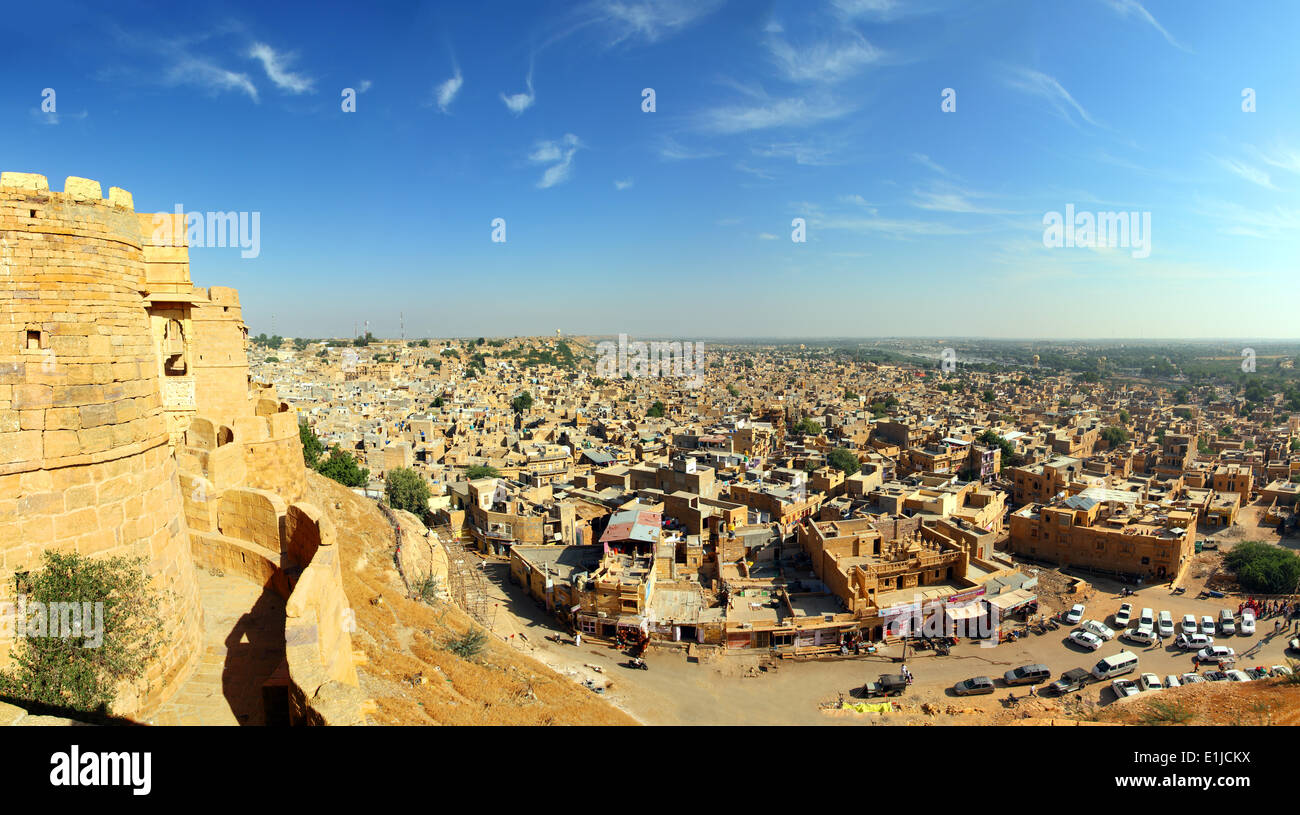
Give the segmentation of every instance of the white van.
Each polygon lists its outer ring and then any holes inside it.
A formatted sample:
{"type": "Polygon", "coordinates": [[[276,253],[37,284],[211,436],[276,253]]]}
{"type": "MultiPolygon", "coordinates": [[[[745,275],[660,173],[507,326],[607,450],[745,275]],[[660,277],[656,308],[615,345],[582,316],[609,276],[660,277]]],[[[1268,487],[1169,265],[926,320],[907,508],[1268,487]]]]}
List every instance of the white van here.
{"type": "Polygon", "coordinates": [[[1104,680],[1132,672],[1138,667],[1138,655],[1126,650],[1100,660],[1093,668],[1092,675],[1099,680],[1104,680]]]}
{"type": "Polygon", "coordinates": [[[1174,625],[1170,612],[1166,610],[1161,610],[1158,615],[1157,628],[1161,637],[1173,638],[1175,632],[1174,625]]]}
{"type": "Polygon", "coordinates": [[[1150,608],[1142,608],[1140,614],[1138,627],[1153,629],[1155,624],[1154,619],[1154,611],[1150,608]]]}

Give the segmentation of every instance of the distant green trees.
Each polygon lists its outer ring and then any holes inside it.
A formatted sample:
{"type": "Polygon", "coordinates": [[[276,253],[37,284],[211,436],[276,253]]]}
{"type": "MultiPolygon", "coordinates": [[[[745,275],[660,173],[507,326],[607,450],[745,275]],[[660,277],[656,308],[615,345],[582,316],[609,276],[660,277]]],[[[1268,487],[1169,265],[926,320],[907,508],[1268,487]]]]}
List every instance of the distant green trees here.
{"type": "Polygon", "coordinates": [[[369,480],[369,470],[359,466],[353,455],[335,444],[328,457],[318,462],[316,470],[325,476],[347,487],[365,487],[369,480]]]}
{"type": "Polygon", "coordinates": [[[315,470],[321,455],[324,451],[324,447],[318,436],[312,431],[305,419],[299,422],[300,440],[303,449],[305,464],[315,470]]]}
{"type": "Polygon", "coordinates": [[[421,475],[411,468],[399,467],[388,472],[385,478],[385,494],[390,507],[410,512],[423,519],[429,512],[428,502],[431,492],[427,483],[421,475]]]}
{"type": "Polygon", "coordinates": [[[1111,448],[1115,448],[1127,441],[1129,437],[1128,433],[1124,428],[1116,426],[1108,426],[1102,430],[1100,437],[1108,443],[1111,448]]]}
{"type": "Polygon", "coordinates": [[[646,414],[649,417],[656,418],[660,418],[664,416],[666,411],[666,407],[663,402],[656,400],[646,414]]]}
{"type": "Polygon", "coordinates": [[[532,407],[534,403],[533,398],[528,390],[511,399],[511,407],[514,413],[521,414],[528,412],[532,407]]]}
{"type": "Polygon", "coordinates": [[[1000,457],[1001,467],[1017,466],[1022,463],[1022,459],[1016,451],[1012,443],[991,429],[987,429],[977,437],[978,441],[986,446],[992,447],[997,446],[1001,451],[1000,457]]]}
{"type": "Polygon", "coordinates": [[[474,465],[466,469],[466,479],[473,480],[484,478],[491,478],[500,477],[500,472],[494,467],[487,465],[474,465]]]}
{"type": "Polygon", "coordinates": [[[272,349],[279,349],[283,343],[283,337],[276,335],[269,337],[264,333],[252,338],[251,341],[255,346],[272,349]]]}
{"type": "Polygon", "coordinates": [[[816,422],[809,418],[803,418],[794,425],[794,432],[798,434],[809,435],[816,435],[822,432],[822,426],[816,422]]]}
{"type": "Polygon", "coordinates": [[[1237,545],[1224,556],[1225,565],[1234,572],[1238,581],[1246,590],[1266,594],[1290,594],[1300,585],[1300,558],[1292,551],[1257,541],[1248,541],[1237,545]]]}
{"type": "Polygon", "coordinates": [[[352,343],[354,347],[365,347],[375,340],[371,332],[367,331],[364,335],[355,338],[352,343]]]}
{"type": "Polygon", "coordinates": [[[828,460],[829,465],[848,475],[856,474],[860,469],[860,464],[857,455],[853,451],[846,448],[836,448],[829,453],[828,460]]]}

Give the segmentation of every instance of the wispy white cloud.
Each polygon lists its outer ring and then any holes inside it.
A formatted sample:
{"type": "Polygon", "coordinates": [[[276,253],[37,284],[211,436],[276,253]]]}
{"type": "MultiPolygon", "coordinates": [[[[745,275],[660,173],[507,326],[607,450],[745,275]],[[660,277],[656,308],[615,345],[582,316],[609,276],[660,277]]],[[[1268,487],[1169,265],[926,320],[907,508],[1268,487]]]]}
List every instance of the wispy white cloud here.
{"type": "Polygon", "coordinates": [[[873,16],[877,17],[888,16],[899,9],[898,0],[832,0],[832,6],[843,16],[851,18],[863,16],[873,16]]]}
{"type": "Polygon", "coordinates": [[[1300,152],[1285,147],[1277,148],[1270,152],[1266,152],[1248,144],[1248,149],[1252,152],[1262,161],[1271,166],[1293,173],[1300,173],[1300,152]]]}
{"type": "Polygon", "coordinates": [[[909,155],[913,161],[937,173],[944,175],[952,175],[949,171],[934,161],[927,155],[920,153],[913,153],[909,155]]]}
{"type": "Polygon", "coordinates": [[[632,187],[634,183],[633,179],[629,178],[625,179],[615,179],[613,183],[616,190],[622,191],[632,187]]]}
{"type": "Polygon", "coordinates": [[[550,165],[544,171],[536,186],[541,189],[546,189],[564,182],[570,177],[575,153],[583,146],[579,138],[570,133],[557,141],[543,141],[537,143],[528,158],[533,163],[550,165]]]}
{"type": "Polygon", "coordinates": [[[435,91],[436,102],[441,112],[446,113],[462,88],[464,81],[461,71],[457,65],[454,75],[438,85],[435,91]]]}
{"type": "Polygon", "coordinates": [[[500,94],[502,101],[510,111],[516,115],[520,115],[535,103],[535,94],[533,86],[532,72],[530,71],[526,79],[527,92],[514,94],[509,96],[503,93],[500,94]]]}
{"type": "Polygon", "coordinates": [[[164,71],[162,79],[163,84],[173,86],[194,86],[207,93],[214,94],[230,91],[242,92],[255,102],[259,101],[258,90],[246,73],[232,71],[224,68],[209,59],[178,51],[172,64],[164,71]]]}
{"type": "Polygon", "coordinates": [[[1046,99],[1056,112],[1064,119],[1077,126],[1076,117],[1094,126],[1101,126],[1065,88],[1054,78],[1046,74],[1030,69],[1016,69],[1007,79],[1007,84],[1017,90],[1046,99]]]}
{"type": "Polygon", "coordinates": [[[1212,200],[1199,200],[1197,212],[1219,226],[1219,231],[1224,234],[1257,238],[1295,240],[1300,237],[1300,209],[1291,209],[1279,206],[1264,210],[1250,209],[1235,202],[1212,200]]]}
{"type": "Polygon", "coordinates": [[[296,55],[291,53],[279,53],[266,43],[256,42],[249,48],[248,56],[260,62],[269,79],[280,89],[293,94],[307,93],[313,90],[315,80],[299,73],[295,73],[289,70],[289,65],[296,59],[296,55]]]}
{"type": "Polygon", "coordinates": [[[755,147],[752,151],[757,157],[792,160],[795,164],[805,166],[827,166],[835,163],[831,158],[831,154],[828,149],[798,142],[772,143],[765,147],[755,147]]]}
{"type": "Polygon", "coordinates": [[[865,209],[870,215],[876,215],[879,210],[859,194],[840,195],[837,200],[840,202],[865,209]]]}
{"type": "Polygon", "coordinates": [[[865,67],[881,60],[885,54],[856,32],[849,31],[834,41],[819,41],[797,48],[776,33],[768,37],[766,44],[771,57],[786,79],[796,82],[838,82],[854,75],[865,67]]]}
{"type": "Polygon", "coordinates": [[[763,240],[777,240],[778,236],[774,234],[764,232],[757,235],[758,239],[763,240]]]}
{"type": "Polygon", "coordinates": [[[613,47],[626,42],[654,43],[679,32],[721,7],[723,0],[594,0],[582,9],[583,23],[596,23],[602,31],[606,47],[613,47]]]}
{"type": "Polygon", "coordinates": [[[668,161],[691,160],[717,157],[722,154],[711,149],[691,148],[682,145],[671,137],[665,137],[659,144],[656,150],[661,158],[668,161]]]}
{"type": "Polygon", "coordinates": [[[943,212],[998,215],[1013,214],[1009,211],[988,207],[972,202],[972,198],[985,197],[980,194],[946,185],[942,185],[926,190],[914,190],[912,204],[921,209],[943,212]]]}
{"type": "Polygon", "coordinates": [[[704,129],[719,133],[736,133],[782,127],[805,127],[844,116],[853,109],[850,105],[830,99],[787,98],[783,99],[773,99],[758,105],[737,105],[717,108],[702,115],[699,123],[704,129]]]}
{"type": "Polygon", "coordinates": [[[373,87],[373,83],[369,80],[363,79],[358,84],[356,89],[358,94],[365,93],[373,87]]]}
{"type": "Polygon", "coordinates": [[[1232,158],[1215,157],[1219,164],[1237,176],[1249,182],[1268,189],[1276,189],[1271,180],[1269,174],[1258,168],[1232,158]]]}
{"type": "Polygon", "coordinates": [[[763,180],[773,180],[774,176],[770,174],[767,170],[760,168],[753,167],[742,161],[735,165],[736,170],[752,175],[763,180]]]}
{"type": "Polygon", "coordinates": [[[1134,17],[1147,23],[1157,30],[1168,43],[1179,49],[1192,53],[1191,49],[1178,42],[1155,18],[1138,0],[1102,0],[1109,6],[1123,17],[1134,17]]]}

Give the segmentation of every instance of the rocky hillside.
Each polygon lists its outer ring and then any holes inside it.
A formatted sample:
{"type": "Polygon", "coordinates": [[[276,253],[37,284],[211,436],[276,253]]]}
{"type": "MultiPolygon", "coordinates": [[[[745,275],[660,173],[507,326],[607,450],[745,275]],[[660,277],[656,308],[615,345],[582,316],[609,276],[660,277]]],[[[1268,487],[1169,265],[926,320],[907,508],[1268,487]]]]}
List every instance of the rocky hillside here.
{"type": "Polygon", "coordinates": [[[367,662],[358,666],[363,695],[377,704],[370,717],[372,723],[398,725],[450,725],[635,724],[631,718],[584,688],[491,636],[479,656],[465,660],[448,650],[448,642],[470,630],[470,618],[449,602],[430,604],[410,599],[394,563],[395,538],[392,528],[373,502],[313,472],[309,473],[308,500],[320,507],[335,523],[343,570],[344,589],[357,618],[352,647],[363,652],[367,662]]]}

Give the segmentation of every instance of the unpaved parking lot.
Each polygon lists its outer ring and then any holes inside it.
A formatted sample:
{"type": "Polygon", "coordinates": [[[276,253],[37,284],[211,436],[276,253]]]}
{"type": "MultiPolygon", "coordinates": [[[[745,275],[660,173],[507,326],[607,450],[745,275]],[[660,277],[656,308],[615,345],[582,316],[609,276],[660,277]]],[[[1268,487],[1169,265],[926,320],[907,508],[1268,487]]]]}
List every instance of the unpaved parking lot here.
{"type": "MultiPolygon", "coordinates": [[[[1163,648],[1145,648],[1116,640],[1091,653],[1066,641],[1068,627],[986,649],[965,640],[947,657],[928,651],[908,651],[907,664],[917,680],[901,700],[909,711],[901,716],[848,718],[826,716],[818,706],[843,694],[847,700],[866,680],[898,670],[891,657],[899,655],[898,647],[881,655],[819,661],[766,660],[763,654],[731,654],[703,663],[688,659],[683,651],[652,648],[648,654],[649,671],[621,667],[627,657],[611,647],[588,640],[579,647],[546,639],[546,635],[560,632],[557,623],[518,587],[508,584],[503,564],[487,567],[496,603],[493,629],[516,646],[575,680],[604,688],[603,696],[645,724],[807,724],[955,722],[976,720],[975,714],[943,715],[945,709],[978,709],[1000,721],[1006,718],[1008,695],[1025,698],[1028,688],[1001,688],[1001,673],[1027,663],[1045,663],[1056,677],[1072,667],[1090,668],[1100,658],[1126,648],[1139,654],[1139,673],[1180,674],[1192,670],[1191,654],[1176,650],[1167,639],[1163,648]],[[993,677],[999,686],[992,696],[958,698],[948,689],[958,681],[978,674],[993,677]],[[924,702],[939,708],[940,716],[925,716],[917,710],[924,702]],[[775,670],[758,671],[759,663],[775,661],[775,670]]],[[[1185,613],[1216,616],[1222,607],[1236,611],[1236,599],[1212,600],[1170,594],[1166,586],[1146,587],[1126,599],[1098,584],[1086,604],[1086,618],[1107,622],[1122,602],[1171,612],[1176,624],[1185,613]]],[[[1286,641],[1295,634],[1274,635],[1272,619],[1259,621],[1256,636],[1216,639],[1217,643],[1230,645],[1240,655],[1262,642],[1257,659],[1242,659],[1238,666],[1285,664],[1286,641]]],[[[1112,700],[1109,683],[1094,683],[1076,695],[1089,704],[1108,705],[1112,700]]],[[[1032,702],[1035,709],[1060,705],[1032,702]]]]}

